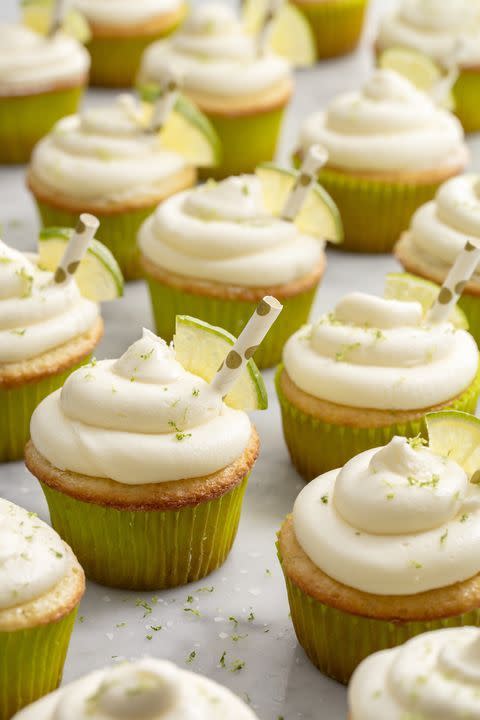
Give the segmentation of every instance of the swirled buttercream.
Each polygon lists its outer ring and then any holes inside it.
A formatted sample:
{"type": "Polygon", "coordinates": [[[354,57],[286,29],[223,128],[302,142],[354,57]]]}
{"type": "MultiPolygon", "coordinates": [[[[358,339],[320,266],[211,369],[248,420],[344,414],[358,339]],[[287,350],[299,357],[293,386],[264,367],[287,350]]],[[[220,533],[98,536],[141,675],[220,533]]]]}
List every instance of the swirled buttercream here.
{"type": "Polygon", "coordinates": [[[179,32],[169,39],[156,42],[148,47],[143,57],[140,78],[145,81],[160,81],[169,66],[175,67],[182,77],[184,90],[230,98],[262,92],[290,78],[289,65],[284,59],[272,54],[259,56],[253,36],[248,35],[231,8],[217,2],[204,5],[194,9],[191,16],[179,32]]]}
{"type": "Polygon", "coordinates": [[[303,391],[315,397],[345,406],[383,410],[411,410],[428,408],[449,401],[463,392],[474,380],[478,367],[478,351],[471,334],[456,329],[449,323],[428,326],[424,321],[420,303],[389,300],[356,292],[344,297],[337,305],[334,312],[323,316],[313,325],[302,328],[289,339],[284,349],[284,366],[293,382],[303,391]]]}
{"type": "Polygon", "coordinates": [[[133,23],[141,23],[179,10],[182,6],[184,0],[135,0],[135,3],[130,0],[74,0],[73,4],[88,20],[95,24],[109,26],[121,26],[133,23]]]}
{"type": "Polygon", "coordinates": [[[480,716],[480,698],[478,690],[480,679],[480,632],[477,628],[466,627],[429,632],[408,641],[405,645],[370,656],[358,667],[351,681],[349,692],[349,702],[352,720],[403,720],[417,718],[424,720],[478,720],[480,716]]]}
{"type": "Polygon", "coordinates": [[[62,84],[80,84],[86,77],[90,63],[89,55],[82,45],[72,38],[61,33],[57,33],[50,39],[36,33],[21,25],[0,23],[0,94],[20,94],[31,91],[37,93],[62,84]]]}
{"type": "Polygon", "coordinates": [[[54,588],[65,576],[72,565],[72,556],[68,548],[53,529],[35,515],[0,497],[0,611],[20,606],[38,598],[54,588]]]}
{"type": "Polygon", "coordinates": [[[391,70],[376,70],[360,92],[350,92],[339,96],[332,101],[326,111],[316,112],[307,118],[302,130],[300,140],[301,147],[304,151],[313,144],[319,143],[328,149],[330,166],[349,170],[389,172],[433,170],[439,167],[464,167],[468,157],[462,128],[458,120],[449,112],[439,108],[423,93],[417,90],[409,81],[391,70]]]}
{"type": "Polygon", "coordinates": [[[418,441],[395,437],[387,446],[366,451],[350,460],[342,469],[330,472],[315,479],[298,495],[293,512],[295,534],[302,548],[316,566],[340,583],[364,592],[382,595],[409,595],[448,586],[468,579],[480,572],[480,487],[470,483],[464,470],[450,459],[436,455],[418,441]]]}
{"type": "Polygon", "coordinates": [[[476,0],[408,0],[402,0],[396,10],[387,14],[381,21],[377,42],[378,48],[383,49],[391,47],[407,47],[426,54],[438,61],[447,65],[456,52],[458,40],[462,41],[460,56],[463,65],[475,65],[480,63],[480,2],[476,0]]]}
{"type": "Polygon", "coordinates": [[[31,174],[42,186],[57,194],[95,205],[102,203],[121,203],[137,197],[158,195],[166,180],[186,167],[186,162],[180,155],[163,149],[158,135],[143,132],[131,117],[120,100],[116,103],[108,106],[87,109],[81,114],[64,118],[58,122],[51,133],[39,142],[33,153],[31,163],[31,174]]]}
{"type": "Polygon", "coordinates": [[[75,282],[59,285],[52,282],[52,273],[43,271],[23,254],[9,247],[0,241],[0,363],[17,362],[30,359],[57,347],[82,334],[92,328],[99,313],[98,305],[82,297],[75,282]]]}
{"type": "Polygon", "coordinates": [[[245,413],[227,407],[218,394],[204,380],[188,372],[177,362],[173,348],[145,329],[143,337],[131,346],[120,359],[97,362],[74,373],[68,378],[62,390],[53,393],[36,408],[31,423],[31,437],[38,451],[58,468],[96,477],[106,477],[125,484],[146,484],[192,478],[211,474],[227,466],[241,455],[248,444],[251,431],[250,421],[245,413]]]}
{"type": "Polygon", "coordinates": [[[323,257],[323,245],[316,239],[299,233],[294,224],[271,216],[264,207],[260,180],[254,176],[245,175],[229,178],[219,183],[208,183],[196,189],[178,194],[164,202],[144,224],[139,233],[139,244],[143,253],[158,266],[174,273],[198,279],[247,286],[264,286],[286,283],[309,274],[323,257]]]}
{"type": "Polygon", "coordinates": [[[227,689],[202,676],[178,668],[170,662],[155,659],[145,658],[134,662],[128,662],[106,669],[94,672],[38,701],[15,716],[16,720],[68,720],[73,717],[77,720],[102,720],[107,717],[116,720],[225,720],[257,720],[248,706],[227,689]]]}

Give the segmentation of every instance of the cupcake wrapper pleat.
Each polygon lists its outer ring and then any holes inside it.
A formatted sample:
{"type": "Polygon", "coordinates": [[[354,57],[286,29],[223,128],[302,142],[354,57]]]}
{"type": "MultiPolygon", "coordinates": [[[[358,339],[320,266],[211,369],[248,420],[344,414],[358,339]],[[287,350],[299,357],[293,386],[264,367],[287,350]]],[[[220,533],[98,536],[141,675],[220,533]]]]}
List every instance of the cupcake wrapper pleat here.
{"type": "Polygon", "coordinates": [[[0,632],[0,720],[9,720],[17,711],[56,689],[60,683],[67,651],[77,612],[77,609],[59,621],[29,629],[10,632],[0,632]]]}
{"type": "Polygon", "coordinates": [[[476,341],[478,346],[480,347],[480,296],[471,295],[464,293],[460,299],[458,304],[465,314],[469,324],[469,331],[476,341]]]}
{"type": "Polygon", "coordinates": [[[28,162],[32,151],[37,142],[51,130],[55,123],[63,117],[77,112],[84,90],[83,86],[23,96],[0,97],[0,164],[15,164],[28,162]]]}
{"type": "Polygon", "coordinates": [[[359,42],[363,27],[367,5],[367,0],[321,0],[318,2],[298,3],[299,8],[308,20],[315,37],[318,60],[345,54],[353,51],[359,42]]]}
{"type": "MultiPolygon", "coordinates": [[[[276,374],[276,388],[280,403],[284,435],[293,464],[304,479],[309,481],[327,471],[341,467],[354,456],[371,448],[380,447],[386,444],[396,435],[410,437],[420,434],[426,437],[426,427],[424,417],[407,422],[397,423],[381,427],[369,428],[330,424],[303,412],[290,402],[282,391],[280,384],[280,376],[283,370],[281,365],[276,374]]],[[[472,413],[475,411],[480,390],[480,373],[470,387],[460,396],[450,403],[446,403],[444,408],[472,413]]]]}
{"type": "Polygon", "coordinates": [[[53,527],[72,548],[88,578],[106,586],[140,590],[157,590],[179,586],[201,579],[222,565],[231,550],[237,531],[244,495],[248,479],[247,475],[240,484],[219,498],[178,510],[156,511],[122,510],[77,500],[41,484],[48,503],[53,527]]]}
{"type": "Polygon", "coordinates": [[[475,132],[480,130],[480,105],[479,101],[480,91],[480,70],[477,68],[469,70],[462,70],[453,91],[455,102],[455,113],[459,118],[466,132],[475,132]]]}
{"type": "MultiPolygon", "coordinates": [[[[176,315],[190,315],[227,330],[237,337],[245,326],[255,310],[258,303],[218,298],[197,294],[163,284],[151,276],[147,276],[157,333],[168,342],[174,337],[176,315]]],[[[256,363],[261,368],[274,366],[280,361],[284,344],[292,334],[307,322],[318,285],[307,291],[285,299],[279,297],[284,307],[279,318],[267,335],[254,357],[256,363]]]]}

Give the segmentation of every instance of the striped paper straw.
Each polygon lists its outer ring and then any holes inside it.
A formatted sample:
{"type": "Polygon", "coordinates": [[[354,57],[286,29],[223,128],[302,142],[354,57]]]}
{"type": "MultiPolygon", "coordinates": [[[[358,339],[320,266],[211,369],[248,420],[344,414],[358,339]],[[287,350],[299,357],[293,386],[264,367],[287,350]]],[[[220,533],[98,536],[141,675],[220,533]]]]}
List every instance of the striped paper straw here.
{"type": "Polygon", "coordinates": [[[427,321],[433,324],[443,323],[447,321],[452,309],[456,304],[466,285],[472,276],[480,261],[480,247],[473,242],[467,241],[465,247],[458,256],[439,292],[438,296],[427,317],[427,321]]]}
{"type": "Polygon", "coordinates": [[[328,151],[322,146],[317,144],[310,147],[308,150],[297,178],[287,199],[282,212],[282,219],[290,221],[294,220],[301,210],[309,192],[316,181],[318,171],[328,162],[328,151]]]}
{"type": "Polygon", "coordinates": [[[146,132],[157,133],[163,128],[170,114],[173,110],[178,97],[181,85],[181,79],[179,73],[175,71],[170,67],[167,67],[163,75],[163,79],[160,85],[160,93],[158,98],[154,104],[153,114],[149,125],[146,132]]]}
{"type": "Polygon", "coordinates": [[[267,51],[273,26],[278,13],[285,1],[286,0],[269,0],[261,28],[259,31],[257,38],[257,46],[259,55],[264,55],[267,51]]]}
{"type": "Polygon", "coordinates": [[[253,356],[283,308],[282,304],[275,298],[271,296],[266,296],[261,300],[252,316],[224,360],[212,382],[211,386],[225,398],[241,374],[247,362],[253,356]]]}
{"type": "Polygon", "coordinates": [[[54,274],[54,283],[61,284],[71,281],[84,255],[100,224],[98,219],[91,214],[83,213],[80,217],[74,232],[68,243],[63,256],[54,274]]]}
{"type": "Polygon", "coordinates": [[[65,13],[66,7],[66,0],[54,0],[50,25],[48,32],[48,37],[53,37],[62,27],[64,20],[65,13]]]}

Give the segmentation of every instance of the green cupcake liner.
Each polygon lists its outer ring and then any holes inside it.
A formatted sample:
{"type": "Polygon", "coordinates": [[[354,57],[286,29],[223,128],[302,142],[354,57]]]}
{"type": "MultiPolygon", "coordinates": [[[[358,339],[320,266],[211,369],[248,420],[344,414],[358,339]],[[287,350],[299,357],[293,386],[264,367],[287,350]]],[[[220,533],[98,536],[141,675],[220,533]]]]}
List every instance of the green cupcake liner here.
{"type": "Polygon", "coordinates": [[[30,436],[30,420],[35,409],[43,399],[63,385],[69,375],[78,368],[90,361],[90,355],[66,371],[48,376],[37,382],[26,383],[10,389],[0,389],[0,462],[19,460],[23,457],[25,445],[30,436]]]}
{"type": "MultiPolygon", "coordinates": [[[[406,422],[401,422],[382,427],[370,428],[331,424],[303,412],[289,401],[281,389],[280,378],[283,368],[282,364],[277,371],[275,380],[281,411],[284,436],[293,464],[306,482],[324,473],[344,466],[346,462],[356,455],[369,449],[385,445],[395,436],[414,437],[419,434],[427,437],[424,417],[406,422]]],[[[445,404],[444,408],[471,413],[475,413],[480,389],[480,372],[468,389],[454,401],[445,404]]]]}
{"type": "Polygon", "coordinates": [[[297,0],[292,0],[308,20],[315,37],[318,60],[346,54],[354,50],[359,42],[363,27],[368,0],[326,0],[302,2],[297,0]]]}
{"type": "MultiPolygon", "coordinates": [[[[401,645],[411,638],[423,633],[441,629],[465,626],[480,626],[480,609],[456,616],[434,620],[414,621],[398,621],[378,620],[348,613],[326,605],[302,591],[284,572],[292,621],[298,641],[311,661],[321,672],[343,684],[347,684],[356,667],[367,657],[374,653],[401,645]]],[[[279,559],[282,565],[280,553],[279,559]]]]}
{"type": "Polygon", "coordinates": [[[38,626],[30,629],[7,632],[0,632],[0,720],[9,720],[17,711],[56,689],[60,683],[66,656],[77,613],[77,608],[58,622],[38,626]]]}
{"type": "Polygon", "coordinates": [[[460,120],[466,132],[476,132],[480,130],[480,105],[479,101],[480,93],[480,71],[478,68],[469,70],[465,68],[461,73],[454,87],[453,92],[456,104],[455,113],[460,120]]]}
{"type": "Polygon", "coordinates": [[[49,132],[58,120],[67,115],[76,113],[80,103],[84,90],[82,86],[21,96],[0,97],[0,163],[9,164],[28,163],[33,148],[40,139],[49,132]]]}
{"type": "MultiPolygon", "coordinates": [[[[172,286],[162,284],[147,273],[146,279],[149,287],[157,334],[169,342],[173,339],[175,331],[175,316],[184,314],[195,317],[227,330],[237,337],[253,314],[258,303],[218,298],[187,292],[172,286]]],[[[283,311],[255,354],[254,359],[258,367],[267,368],[276,365],[281,359],[283,347],[289,337],[307,322],[318,285],[307,291],[285,299],[279,298],[283,305],[283,311]]]]}
{"type": "MultiPolygon", "coordinates": [[[[103,215],[98,210],[93,211],[100,222],[100,226],[96,234],[96,238],[109,248],[119,265],[125,280],[134,280],[143,277],[139,261],[139,250],[137,244],[137,233],[145,220],[156,208],[158,204],[154,204],[140,209],[103,215]]],[[[74,227],[78,220],[78,212],[72,212],[55,207],[35,198],[43,226],[48,227],[74,227]]]]}
{"type": "Polygon", "coordinates": [[[41,483],[49,507],[52,525],[66,543],[71,546],[89,579],[110,587],[140,590],[159,590],[183,585],[201,579],[222,565],[230,551],[236,535],[241,513],[242,503],[248,480],[248,475],[240,484],[220,497],[213,500],[175,510],[158,511],[122,510],[81,501],[59,492],[41,483]]]}
{"type": "Polygon", "coordinates": [[[338,248],[345,251],[372,253],[383,253],[390,252],[403,231],[408,228],[412,215],[422,205],[432,200],[441,183],[427,183],[389,182],[359,177],[324,167],[319,174],[319,181],[334,200],[341,214],[344,230],[344,242],[338,248]]]}

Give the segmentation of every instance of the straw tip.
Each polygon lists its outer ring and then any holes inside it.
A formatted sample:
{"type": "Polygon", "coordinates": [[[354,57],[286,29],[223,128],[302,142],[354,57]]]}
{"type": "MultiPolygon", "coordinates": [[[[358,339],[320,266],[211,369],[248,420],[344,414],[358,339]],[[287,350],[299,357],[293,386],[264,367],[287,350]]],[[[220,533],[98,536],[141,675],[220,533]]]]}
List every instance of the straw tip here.
{"type": "Polygon", "coordinates": [[[90,230],[96,231],[100,225],[100,222],[97,217],[91,214],[87,213],[81,213],[79,220],[79,227],[81,224],[81,229],[83,230],[88,228],[90,230]]]}
{"type": "Polygon", "coordinates": [[[318,166],[320,167],[325,165],[328,161],[329,155],[328,150],[321,144],[318,143],[313,145],[308,149],[307,154],[308,158],[318,166]]]}
{"type": "Polygon", "coordinates": [[[275,310],[280,311],[283,309],[283,305],[273,296],[265,296],[262,301],[264,303],[268,305],[271,309],[275,310]]]}

